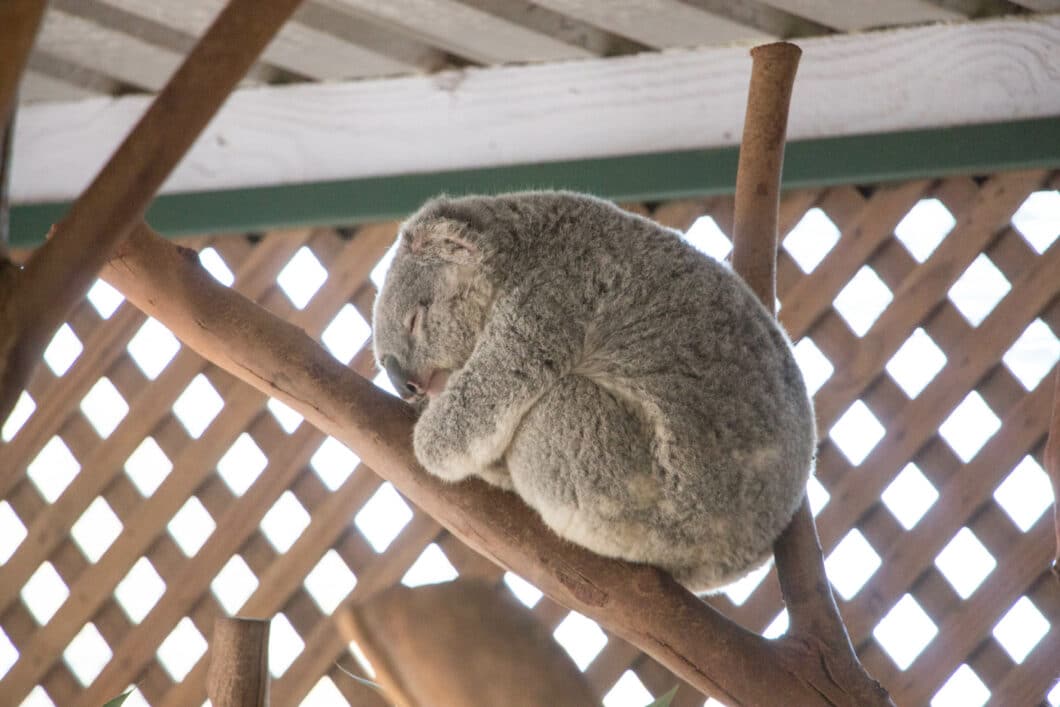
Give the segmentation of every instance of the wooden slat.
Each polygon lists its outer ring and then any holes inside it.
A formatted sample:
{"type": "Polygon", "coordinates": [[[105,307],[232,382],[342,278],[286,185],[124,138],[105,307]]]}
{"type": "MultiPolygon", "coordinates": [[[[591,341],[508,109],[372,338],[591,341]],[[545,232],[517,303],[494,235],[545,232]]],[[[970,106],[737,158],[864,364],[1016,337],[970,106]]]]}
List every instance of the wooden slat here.
{"type": "Polygon", "coordinates": [[[56,102],[60,101],[69,102],[100,95],[100,93],[84,87],[55,78],[37,71],[29,70],[24,76],[20,87],[19,96],[20,101],[25,103],[44,102],[56,102]]]}
{"type": "Polygon", "coordinates": [[[365,15],[377,21],[384,20],[454,54],[482,63],[493,63],[560,60],[592,57],[591,53],[579,47],[561,42],[529,30],[521,26],[453,0],[331,0],[330,4],[365,15]]]}
{"type": "Polygon", "coordinates": [[[640,0],[614,0],[604,3],[587,0],[534,0],[539,4],[559,13],[571,16],[658,49],[695,46],[743,40],[763,41],[773,37],[755,28],[674,0],[655,0],[651,3],[640,0]]]}
{"type": "Polygon", "coordinates": [[[946,680],[962,661],[989,632],[1001,615],[1009,609],[1007,598],[1017,597],[1047,569],[1050,560],[1049,537],[1051,528],[1047,522],[1040,522],[997,559],[997,565],[983,584],[967,599],[960,603],[959,609],[946,616],[939,626],[939,633],[908,670],[903,673],[903,680],[888,686],[899,704],[927,704],[937,686],[946,680]]]}
{"type": "Polygon", "coordinates": [[[768,4],[839,30],[849,31],[935,21],[952,21],[966,18],[961,14],[945,8],[941,3],[933,3],[926,0],[892,0],[882,3],[871,0],[845,0],[839,3],[828,0],[763,0],[768,4]]]}
{"type": "MultiPolygon", "coordinates": [[[[130,410],[117,429],[88,456],[82,459],[82,470],[60,498],[36,517],[28,530],[28,537],[0,570],[0,607],[4,607],[17,596],[17,591],[36,568],[47,557],[88,505],[121,469],[122,464],[141,441],[169,411],[171,405],[195,375],[204,369],[205,364],[199,355],[183,347],[150,388],[134,399],[129,399],[130,410]]],[[[236,287],[246,295],[255,299],[275,281],[276,274],[309,234],[307,230],[274,235],[235,270],[237,278],[236,287]]],[[[143,319],[143,315],[130,306],[125,305],[112,317],[110,326],[100,328],[101,337],[108,329],[118,333],[124,331],[120,317],[143,319]]],[[[17,451],[15,445],[22,433],[3,448],[3,464],[18,463],[17,456],[10,462],[5,453],[17,451]]],[[[55,385],[52,389],[58,398],[69,395],[75,402],[81,398],[72,396],[68,385],[55,385]]],[[[69,408],[65,408],[58,418],[55,413],[40,416],[50,418],[52,423],[66,416],[69,408]]],[[[33,434],[31,438],[44,436],[44,431],[33,434]]]]}
{"type": "Polygon", "coordinates": [[[134,37],[53,8],[45,16],[38,43],[40,49],[142,89],[153,91],[159,90],[181,62],[182,57],[176,53],[145,42],[134,37]]]}
{"type": "MultiPolygon", "coordinates": [[[[745,47],[726,47],[530,66],[444,72],[430,77],[326,85],[302,84],[237,91],[167,183],[163,193],[253,187],[638,154],[734,145],[741,130],[746,88],[741,80],[750,67],[745,47]],[[298,145],[299,149],[278,151],[276,135],[284,145],[298,145]]],[[[791,141],[1053,116],[1060,113],[1060,80],[1051,69],[1050,50],[1060,42],[1060,16],[1029,21],[995,21],[806,40],[799,88],[795,91],[788,134],[791,141]],[[934,76],[947,75],[947,91],[939,91],[934,76]]],[[[17,129],[12,197],[14,204],[67,200],[82,189],[147,102],[129,96],[109,102],[28,106],[17,129]]],[[[518,42],[478,26],[458,36],[517,48],[518,42]]],[[[441,20],[421,11],[401,15],[407,20],[426,23],[440,32],[458,17],[441,12],[441,20]]],[[[398,15],[406,3],[355,0],[398,15]]]]}
{"type": "MultiPolygon", "coordinates": [[[[321,80],[393,75],[414,72],[417,67],[374,51],[368,50],[297,22],[289,22],[279,32],[273,41],[262,54],[262,60],[308,77],[321,80]]],[[[102,0],[107,4],[197,36],[205,30],[224,6],[223,0],[189,0],[177,4],[147,0],[102,0]]]]}

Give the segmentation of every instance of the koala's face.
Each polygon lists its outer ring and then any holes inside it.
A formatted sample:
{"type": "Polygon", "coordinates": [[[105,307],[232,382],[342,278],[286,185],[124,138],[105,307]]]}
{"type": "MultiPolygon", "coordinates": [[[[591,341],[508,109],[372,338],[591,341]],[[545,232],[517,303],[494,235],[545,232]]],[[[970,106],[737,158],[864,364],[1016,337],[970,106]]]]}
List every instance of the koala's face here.
{"type": "Polygon", "coordinates": [[[376,358],[401,396],[421,403],[442,391],[450,374],[462,367],[470,356],[485,323],[490,304],[490,289],[479,272],[480,254],[476,246],[468,239],[466,225],[446,219],[418,219],[414,217],[402,230],[396,255],[375,304],[373,316],[373,339],[376,358]]]}

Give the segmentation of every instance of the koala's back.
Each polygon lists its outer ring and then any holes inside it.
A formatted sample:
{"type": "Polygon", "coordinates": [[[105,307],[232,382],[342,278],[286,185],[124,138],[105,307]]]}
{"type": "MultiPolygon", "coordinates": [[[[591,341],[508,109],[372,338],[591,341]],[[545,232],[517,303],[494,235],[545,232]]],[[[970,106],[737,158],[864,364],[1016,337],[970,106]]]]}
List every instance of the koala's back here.
{"type": "Polygon", "coordinates": [[[568,376],[527,414],[513,441],[508,460],[514,485],[559,533],[606,554],[663,565],[695,590],[722,586],[768,558],[774,541],[800,503],[812,464],[815,436],[813,410],[786,336],[742,281],[728,267],[696,251],[673,232],[593,197],[562,193],[529,193],[452,201],[447,206],[496,241],[497,270],[505,275],[501,288],[547,289],[557,307],[547,312],[523,312],[521,316],[584,319],[584,342],[568,376]],[[652,502],[637,510],[637,497],[652,502]]]}

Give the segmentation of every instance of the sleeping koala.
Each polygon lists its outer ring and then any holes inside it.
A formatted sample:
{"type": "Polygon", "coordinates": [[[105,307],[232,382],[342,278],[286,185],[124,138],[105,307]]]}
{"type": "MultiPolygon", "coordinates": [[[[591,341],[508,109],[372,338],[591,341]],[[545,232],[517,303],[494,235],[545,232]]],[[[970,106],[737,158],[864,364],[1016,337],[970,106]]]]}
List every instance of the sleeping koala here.
{"type": "Polygon", "coordinates": [[[800,503],[813,462],[815,434],[812,406],[786,336],[748,288],[729,268],[697,252],[674,232],[594,197],[562,192],[533,192],[491,197],[439,198],[426,204],[402,226],[398,249],[374,309],[374,353],[398,391],[423,410],[414,429],[414,454],[429,472],[452,482],[474,475],[521,496],[558,535],[603,555],[661,566],[693,591],[711,591],[735,580],[771,557],[772,545],[800,503]]]}

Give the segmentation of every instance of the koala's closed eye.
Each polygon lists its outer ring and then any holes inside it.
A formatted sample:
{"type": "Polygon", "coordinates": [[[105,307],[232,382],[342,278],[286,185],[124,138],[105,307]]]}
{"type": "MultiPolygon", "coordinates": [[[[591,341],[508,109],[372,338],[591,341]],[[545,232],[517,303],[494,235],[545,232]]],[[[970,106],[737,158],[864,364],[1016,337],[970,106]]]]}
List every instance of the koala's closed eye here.
{"type": "Polygon", "coordinates": [[[409,333],[414,335],[420,332],[430,304],[429,302],[421,302],[409,315],[406,323],[406,327],[409,333]]]}

